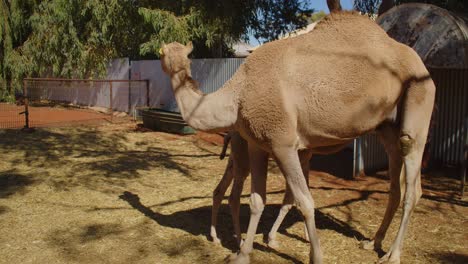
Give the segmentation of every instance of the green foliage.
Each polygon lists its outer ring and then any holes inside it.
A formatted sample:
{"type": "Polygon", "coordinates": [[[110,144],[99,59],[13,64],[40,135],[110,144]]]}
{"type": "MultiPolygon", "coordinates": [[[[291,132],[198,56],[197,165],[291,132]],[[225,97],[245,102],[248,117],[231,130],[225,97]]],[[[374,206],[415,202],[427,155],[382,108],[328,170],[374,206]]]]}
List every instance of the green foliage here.
{"type": "Polygon", "coordinates": [[[376,14],[378,14],[378,10],[382,0],[355,0],[354,3],[354,9],[355,9],[365,14],[367,14],[370,16],[376,14]]]}
{"type": "Polygon", "coordinates": [[[168,11],[158,9],[154,10],[140,7],[139,12],[142,16],[145,22],[151,26],[154,33],[151,35],[150,40],[142,44],[140,48],[141,55],[144,55],[154,53],[161,47],[163,43],[169,43],[175,41],[182,43],[188,42],[191,38],[189,38],[190,30],[188,23],[191,17],[192,21],[196,15],[192,13],[184,16],[178,17],[168,11]]]}
{"type": "Polygon", "coordinates": [[[327,14],[323,11],[318,11],[320,12],[316,12],[311,15],[310,19],[310,23],[316,22],[320,20],[326,16],[327,14]]]}
{"type": "Polygon", "coordinates": [[[236,41],[248,38],[250,33],[265,42],[276,38],[281,34],[305,25],[311,12],[301,0],[222,0],[218,1],[204,0],[186,0],[182,1],[164,0],[159,1],[141,0],[0,0],[0,98],[6,98],[21,88],[21,80],[25,77],[65,77],[94,78],[102,76],[106,70],[109,60],[116,57],[145,58],[156,58],[162,43],[176,41],[184,43],[193,41],[195,48],[194,57],[211,57],[230,56],[232,52],[229,47],[236,41]]]}
{"type": "Polygon", "coordinates": [[[297,29],[306,26],[309,18],[313,12],[313,10],[308,8],[303,2],[297,1],[287,1],[279,0],[265,1],[257,0],[255,4],[254,14],[251,18],[250,23],[250,29],[256,39],[260,42],[267,42],[276,39],[280,36],[297,29]]]}

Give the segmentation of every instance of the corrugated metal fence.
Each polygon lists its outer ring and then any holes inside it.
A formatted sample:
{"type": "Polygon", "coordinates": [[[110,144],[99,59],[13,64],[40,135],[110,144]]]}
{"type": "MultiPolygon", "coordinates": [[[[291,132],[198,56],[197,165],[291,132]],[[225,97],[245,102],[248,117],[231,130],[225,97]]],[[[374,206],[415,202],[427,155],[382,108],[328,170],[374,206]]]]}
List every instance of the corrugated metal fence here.
{"type": "Polygon", "coordinates": [[[240,58],[231,58],[229,59],[203,59],[193,60],[191,69],[193,78],[198,81],[200,85],[200,89],[205,93],[211,93],[217,90],[224,85],[224,83],[228,81],[237,70],[242,63],[243,63],[244,59],[240,58]]]}
{"type": "Polygon", "coordinates": [[[468,69],[431,69],[430,71],[437,88],[436,101],[436,109],[434,113],[434,126],[430,140],[431,152],[431,158],[432,164],[441,166],[450,165],[460,165],[464,158],[463,148],[467,141],[468,135],[468,69]]]}
{"type": "MultiPolygon", "coordinates": [[[[132,80],[139,80],[146,79],[150,81],[150,106],[160,108],[169,111],[179,112],[178,107],[174,97],[169,78],[163,71],[159,60],[144,60],[142,61],[131,61],[130,66],[131,76],[132,80]]],[[[205,93],[211,93],[223,86],[225,82],[231,78],[241,64],[245,60],[241,58],[226,58],[224,59],[194,59],[191,64],[192,76],[199,84],[200,89],[205,93]]]]}
{"type": "Polygon", "coordinates": [[[359,149],[354,151],[359,155],[355,158],[355,162],[360,162],[360,164],[355,164],[355,167],[361,168],[355,171],[355,174],[364,171],[365,174],[369,175],[374,173],[378,171],[386,169],[388,166],[388,160],[387,155],[383,146],[380,142],[377,135],[374,133],[372,133],[361,137],[355,140],[355,148],[359,149]]]}
{"type": "MultiPolygon", "coordinates": [[[[464,147],[468,142],[468,69],[430,69],[431,76],[436,86],[436,98],[433,122],[431,129],[428,146],[430,153],[430,158],[429,167],[460,166],[466,161],[464,157],[464,147]]],[[[370,134],[359,139],[357,145],[358,149],[355,163],[358,172],[364,170],[365,173],[370,173],[387,168],[388,163],[384,148],[380,143],[376,135],[370,134]]]]}

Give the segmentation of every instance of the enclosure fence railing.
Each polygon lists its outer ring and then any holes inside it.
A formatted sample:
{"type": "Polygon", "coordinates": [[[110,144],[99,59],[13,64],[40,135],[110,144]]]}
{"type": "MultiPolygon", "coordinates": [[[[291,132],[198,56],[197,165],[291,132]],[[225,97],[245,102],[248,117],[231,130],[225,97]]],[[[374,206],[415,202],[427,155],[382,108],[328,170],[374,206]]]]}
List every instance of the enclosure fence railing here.
{"type": "MultiPolygon", "coordinates": [[[[21,115],[25,113],[24,106],[24,100],[17,95],[16,102],[11,102],[7,101],[3,102],[0,102],[0,129],[4,129],[19,128],[23,127],[25,123],[25,119],[23,115],[21,115]]],[[[7,91],[12,89],[6,88],[7,91]]]]}
{"type": "MultiPolygon", "coordinates": [[[[81,122],[85,121],[84,114],[80,115],[76,113],[74,117],[69,120],[61,120],[60,118],[52,120],[45,110],[52,107],[89,108],[104,113],[108,116],[107,120],[112,122],[115,111],[131,113],[138,107],[149,105],[149,80],[112,80],[74,79],[52,78],[25,78],[23,81],[23,94],[26,99],[24,105],[26,114],[25,117],[25,127],[35,126],[39,126],[54,122],[67,123],[76,121],[81,122]]],[[[97,115],[88,114],[88,119],[102,119],[102,114],[99,118],[97,115]]],[[[71,113],[67,114],[71,117],[71,113]]]]}

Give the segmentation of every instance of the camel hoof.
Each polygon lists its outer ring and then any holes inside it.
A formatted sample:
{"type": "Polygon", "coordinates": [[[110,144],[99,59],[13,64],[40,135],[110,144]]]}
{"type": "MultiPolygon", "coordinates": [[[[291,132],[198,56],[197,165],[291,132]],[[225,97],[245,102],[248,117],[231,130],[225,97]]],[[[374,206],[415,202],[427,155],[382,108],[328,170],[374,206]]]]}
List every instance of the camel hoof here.
{"type": "Polygon", "coordinates": [[[239,248],[241,248],[242,247],[244,243],[244,239],[241,239],[239,243],[239,248]]]}
{"type": "Polygon", "coordinates": [[[399,256],[397,257],[393,257],[396,255],[392,254],[392,251],[389,251],[388,253],[383,256],[383,257],[379,259],[377,263],[380,264],[400,264],[400,260],[399,256]]]}
{"type": "Polygon", "coordinates": [[[232,254],[231,254],[228,260],[228,263],[231,264],[248,264],[250,263],[250,259],[248,254],[244,254],[240,252],[232,254]]]}
{"type": "Polygon", "coordinates": [[[270,241],[269,239],[267,246],[268,244],[268,247],[273,249],[277,249],[279,248],[279,244],[277,240],[273,239],[271,239],[270,241]]]}
{"type": "Polygon", "coordinates": [[[221,240],[220,239],[216,237],[212,237],[212,240],[214,244],[221,244],[221,240]]]}
{"type": "Polygon", "coordinates": [[[368,250],[373,250],[375,249],[374,245],[374,241],[372,240],[363,240],[365,241],[361,241],[360,246],[360,248],[368,250]]]}

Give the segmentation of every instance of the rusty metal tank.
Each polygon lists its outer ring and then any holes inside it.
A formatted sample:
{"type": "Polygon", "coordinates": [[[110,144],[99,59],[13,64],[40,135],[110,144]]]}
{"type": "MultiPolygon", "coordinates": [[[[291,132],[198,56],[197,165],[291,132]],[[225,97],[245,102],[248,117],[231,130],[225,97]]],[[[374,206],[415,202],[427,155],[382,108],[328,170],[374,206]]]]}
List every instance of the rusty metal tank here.
{"type": "Polygon", "coordinates": [[[377,23],[394,39],[411,47],[421,56],[427,67],[436,68],[468,68],[468,19],[465,15],[453,13],[433,5],[418,3],[410,3],[396,6],[391,9],[382,15],[377,19],[377,23]]]}

